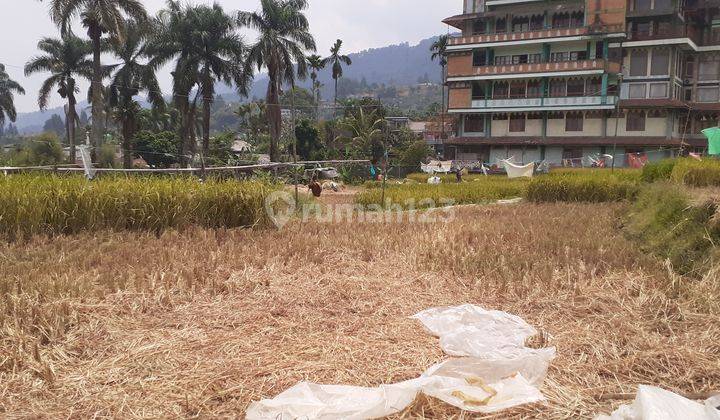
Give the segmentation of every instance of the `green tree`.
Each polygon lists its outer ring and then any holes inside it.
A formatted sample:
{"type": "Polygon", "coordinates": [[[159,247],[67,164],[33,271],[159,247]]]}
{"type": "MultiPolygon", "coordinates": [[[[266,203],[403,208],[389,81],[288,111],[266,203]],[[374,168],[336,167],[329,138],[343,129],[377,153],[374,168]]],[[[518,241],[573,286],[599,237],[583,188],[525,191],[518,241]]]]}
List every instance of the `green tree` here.
{"type": "Polygon", "coordinates": [[[311,160],[320,160],[322,147],[320,140],[320,135],[318,129],[313,125],[311,121],[307,119],[302,119],[297,125],[295,129],[295,134],[297,141],[297,152],[301,159],[306,161],[311,160]]]}
{"type": "Polygon", "coordinates": [[[401,165],[408,168],[412,168],[413,173],[420,171],[420,164],[429,156],[433,156],[433,151],[424,140],[416,140],[400,151],[400,161],[401,165]]]}
{"type": "Polygon", "coordinates": [[[14,94],[24,94],[25,92],[23,88],[18,83],[11,79],[5,69],[4,65],[0,63],[0,125],[4,125],[7,118],[12,122],[15,122],[17,117],[17,112],[14,103],[14,94]]]}
{"type": "Polygon", "coordinates": [[[306,51],[316,51],[316,45],[313,37],[309,31],[309,23],[303,11],[308,5],[308,0],[261,0],[261,10],[257,12],[239,12],[238,22],[259,32],[259,38],[249,51],[246,63],[248,74],[254,66],[259,70],[266,67],[269,79],[266,100],[266,110],[271,137],[270,156],[272,161],[279,161],[278,145],[282,132],[282,119],[279,98],[282,84],[295,85],[296,69],[298,77],[303,78],[307,75],[306,51]]]}
{"type": "Polygon", "coordinates": [[[441,69],[442,98],[441,127],[441,138],[444,138],[445,122],[444,124],[445,106],[445,80],[446,68],[448,63],[447,58],[447,49],[449,38],[450,37],[446,34],[438,37],[438,39],[430,46],[431,56],[431,60],[438,59],[441,69]]]}
{"type": "Polygon", "coordinates": [[[77,78],[92,79],[93,75],[93,62],[88,57],[92,52],[91,43],[69,33],[60,39],[45,38],[38,42],[38,49],[44,53],[30,60],[25,67],[25,74],[28,76],[35,73],[43,72],[50,73],[50,77],[45,80],[39,92],[38,99],[38,104],[41,110],[46,109],[51,91],[57,87],[57,91],[60,97],[67,100],[67,105],[65,123],[65,132],[70,149],[70,161],[75,162],[76,153],[75,149],[76,135],[76,128],[79,124],[79,118],[76,109],[77,100],[75,95],[79,92],[77,84],[77,78]]]}
{"type": "Polygon", "coordinates": [[[311,91],[316,104],[316,119],[320,120],[319,119],[320,91],[322,85],[319,79],[318,72],[323,69],[324,69],[325,65],[322,57],[316,54],[313,54],[306,57],[307,66],[310,70],[310,76],[312,84],[311,91]]]}
{"type": "Polygon", "coordinates": [[[148,130],[144,130],[137,133],[134,138],[134,149],[138,155],[144,159],[150,166],[154,167],[165,168],[180,162],[177,154],[180,147],[180,141],[175,133],[171,131],[165,131],[157,133],[148,130]]]}
{"type": "Polygon", "coordinates": [[[338,139],[346,145],[346,155],[348,151],[355,157],[369,158],[374,161],[378,161],[383,157],[385,150],[385,146],[383,142],[383,136],[384,120],[377,115],[377,111],[366,112],[361,106],[357,113],[343,119],[339,125],[344,134],[338,139]]]}
{"type": "Polygon", "coordinates": [[[54,113],[51,118],[47,120],[44,124],[43,129],[44,132],[50,132],[55,133],[58,137],[63,136],[66,128],[66,124],[65,124],[60,116],[54,113]]]}
{"type": "Polygon", "coordinates": [[[57,164],[63,161],[63,151],[58,136],[52,132],[47,132],[30,139],[28,148],[30,161],[28,164],[37,165],[52,165],[57,164]]]}
{"type": "Polygon", "coordinates": [[[91,140],[96,147],[100,144],[104,133],[104,106],[103,95],[104,91],[102,82],[104,73],[101,62],[101,54],[103,49],[102,40],[103,35],[107,34],[111,38],[122,40],[125,36],[125,27],[124,22],[126,16],[140,22],[147,20],[147,14],[141,0],[51,0],[51,18],[61,29],[63,35],[70,35],[72,22],[75,18],[80,17],[81,22],[92,42],[93,68],[91,87],[93,100],[92,111],[91,140]]]}
{"type": "Polygon", "coordinates": [[[308,117],[313,115],[313,110],[316,104],[312,93],[305,89],[297,87],[284,91],[280,99],[281,105],[286,108],[294,105],[298,109],[299,113],[302,117],[308,117]]]}
{"type": "MultiPolygon", "coordinates": [[[[156,57],[156,63],[160,64],[177,58],[175,69],[173,73],[176,102],[184,118],[183,129],[183,138],[192,138],[195,130],[194,123],[196,116],[196,102],[200,96],[203,104],[202,125],[203,150],[207,153],[210,146],[210,130],[211,110],[215,94],[215,88],[218,83],[234,84],[240,94],[245,96],[252,77],[252,72],[245,72],[243,64],[245,46],[241,37],[237,32],[238,26],[237,20],[225,13],[221,6],[216,3],[212,6],[196,5],[181,6],[177,2],[169,1],[167,10],[162,12],[158,21],[159,35],[152,50],[156,57]],[[195,100],[189,101],[189,97],[196,86],[198,89],[195,100]]],[[[190,141],[184,140],[185,145],[190,141]]]]}
{"type": "Polygon", "coordinates": [[[343,70],[342,63],[348,66],[352,65],[352,61],[349,56],[343,55],[340,52],[343,42],[342,40],[338,39],[335,44],[331,48],[330,55],[324,59],[322,63],[324,67],[331,63],[332,67],[332,78],[334,79],[335,87],[334,101],[335,109],[335,115],[337,115],[338,93],[338,81],[343,75],[343,70]]]}
{"type": "Polygon", "coordinates": [[[137,122],[141,107],[133,98],[142,92],[146,92],[148,99],[155,111],[162,112],[166,106],[155,73],[154,65],[142,62],[147,57],[146,44],[149,27],[144,24],[140,25],[134,22],[127,22],[126,36],[123,42],[115,41],[111,43],[110,52],[121,62],[108,67],[114,72],[109,94],[109,102],[114,111],[114,116],[120,125],[123,139],[122,144],[123,164],[124,168],[132,168],[133,153],[132,149],[134,136],[137,129],[137,122]]]}

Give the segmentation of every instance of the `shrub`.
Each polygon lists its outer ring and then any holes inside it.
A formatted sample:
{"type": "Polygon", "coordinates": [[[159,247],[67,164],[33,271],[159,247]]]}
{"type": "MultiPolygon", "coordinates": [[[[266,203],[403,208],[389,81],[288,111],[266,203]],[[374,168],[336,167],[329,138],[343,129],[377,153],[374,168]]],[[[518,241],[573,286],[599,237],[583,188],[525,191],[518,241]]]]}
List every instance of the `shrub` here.
{"type": "Polygon", "coordinates": [[[713,219],[717,209],[717,203],[709,202],[693,205],[689,196],[678,186],[666,183],[661,183],[644,188],[626,219],[626,231],[639,240],[647,250],[671,261],[675,269],[684,274],[702,271],[709,266],[715,242],[720,243],[720,229],[713,219]]]}
{"type": "Polygon", "coordinates": [[[666,159],[659,161],[646,164],[643,168],[641,177],[644,182],[650,183],[660,181],[665,181],[670,180],[673,170],[677,162],[677,159],[666,159]]]}
{"type": "Polygon", "coordinates": [[[266,224],[268,220],[264,210],[264,198],[276,188],[268,183],[256,182],[218,181],[212,180],[202,183],[193,178],[136,178],[108,177],[89,182],[81,177],[61,177],[50,175],[18,175],[0,178],[0,236],[10,239],[26,237],[36,234],[70,234],[82,231],[94,231],[103,229],[120,230],[145,230],[158,232],[171,228],[181,229],[193,225],[215,228],[226,227],[241,227],[266,224]]]}
{"type": "Polygon", "coordinates": [[[671,178],[674,182],[696,187],[720,186],[720,161],[713,159],[705,159],[701,161],[693,159],[688,158],[684,159],[679,159],[673,169],[671,178]]]}
{"type": "Polygon", "coordinates": [[[533,179],[528,186],[526,198],[533,202],[603,202],[620,201],[632,199],[637,195],[639,188],[638,182],[625,174],[614,175],[608,172],[602,173],[593,171],[582,173],[562,173],[554,175],[543,176],[533,179]]]}

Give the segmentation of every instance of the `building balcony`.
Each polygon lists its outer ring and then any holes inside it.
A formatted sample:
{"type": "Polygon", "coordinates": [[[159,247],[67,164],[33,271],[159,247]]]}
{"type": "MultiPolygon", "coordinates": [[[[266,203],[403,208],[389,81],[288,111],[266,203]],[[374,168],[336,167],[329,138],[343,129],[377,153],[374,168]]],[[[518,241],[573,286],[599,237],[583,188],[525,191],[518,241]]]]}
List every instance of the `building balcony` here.
{"type": "Polygon", "coordinates": [[[629,31],[627,35],[627,42],[642,41],[651,41],[667,39],[687,38],[696,43],[697,44],[701,43],[702,37],[702,33],[699,31],[692,28],[662,28],[662,29],[647,31],[629,31]]]}
{"type": "Polygon", "coordinates": [[[632,10],[627,11],[627,18],[646,17],[655,17],[675,15],[681,12],[675,7],[670,6],[666,7],[657,9],[636,10],[632,10]]]}
{"type": "Polygon", "coordinates": [[[546,62],[508,65],[498,65],[480,66],[472,67],[470,71],[465,74],[448,74],[447,82],[454,82],[476,80],[485,80],[508,79],[530,77],[557,76],[566,76],[592,74],[615,73],[619,73],[621,68],[620,63],[609,61],[602,59],[594,59],[590,60],[565,61],[561,62],[546,62]]]}
{"type": "Polygon", "coordinates": [[[448,50],[453,50],[470,45],[477,45],[491,43],[502,43],[516,41],[522,41],[543,40],[553,38],[575,37],[589,34],[589,27],[584,27],[567,28],[549,29],[535,30],[524,32],[499,33],[454,37],[449,40],[448,50]]]}
{"type": "Polygon", "coordinates": [[[481,113],[496,112],[507,112],[569,110],[596,109],[614,109],[617,102],[617,96],[579,96],[575,97],[551,97],[529,98],[499,99],[473,99],[471,102],[471,109],[456,110],[450,109],[449,112],[468,112],[468,111],[481,113]]]}

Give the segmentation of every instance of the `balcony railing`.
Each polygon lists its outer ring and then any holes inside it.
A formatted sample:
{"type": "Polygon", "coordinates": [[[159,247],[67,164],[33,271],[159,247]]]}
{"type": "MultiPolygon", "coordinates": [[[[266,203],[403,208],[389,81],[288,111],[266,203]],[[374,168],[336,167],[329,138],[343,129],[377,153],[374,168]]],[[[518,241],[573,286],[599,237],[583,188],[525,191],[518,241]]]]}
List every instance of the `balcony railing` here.
{"type": "Polygon", "coordinates": [[[642,41],[667,39],[684,38],[688,38],[696,43],[700,43],[702,39],[702,35],[700,31],[690,28],[661,28],[657,30],[643,31],[629,31],[627,35],[629,41],[642,41]]]}
{"type": "Polygon", "coordinates": [[[485,76],[499,76],[507,74],[543,73],[550,72],[585,71],[600,71],[614,73],[620,73],[620,63],[613,62],[602,59],[595,59],[593,60],[586,60],[555,62],[550,62],[504,65],[490,65],[473,67],[471,74],[451,74],[447,77],[452,81],[453,78],[462,77],[485,76]]]}
{"type": "Polygon", "coordinates": [[[540,108],[545,107],[549,108],[566,107],[582,107],[605,106],[614,106],[617,101],[617,96],[607,96],[603,98],[602,96],[583,96],[579,97],[554,97],[532,98],[502,99],[476,99],[472,100],[472,109],[492,109],[515,108],[540,108]]]}
{"type": "Polygon", "coordinates": [[[589,31],[589,27],[577,27],[573,28],[546,29],[523,32],[500,33],[476,35],[460,37],[454,37],[449,40],[449,45],[453,46],[499,42],[518,41],[523,41],[539,39],[566,37],[586,35],[589,31]]]}

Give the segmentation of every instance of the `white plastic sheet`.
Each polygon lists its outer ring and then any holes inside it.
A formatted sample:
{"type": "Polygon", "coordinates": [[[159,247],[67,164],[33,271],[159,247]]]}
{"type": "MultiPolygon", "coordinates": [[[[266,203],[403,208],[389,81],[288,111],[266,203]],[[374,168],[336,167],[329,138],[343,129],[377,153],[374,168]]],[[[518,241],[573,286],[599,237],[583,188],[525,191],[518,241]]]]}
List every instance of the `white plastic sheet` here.
{"type": "Polygon", "coordinates": [[[669,391],[652,386],[640,385],[635,401],[630,405],[623,405],[610,416],[598,416],[595,420],[674,420],[678,419],[685,420],[720,420],[720,412],[717,408],[720,404],[720,398],[714,397],[702,404],[688,399],[669,391]]]}
{"type": "Polygon", "coordinates": [[[467,411],[493,413],[519,405],[542,401],[544,397],[538,389],[544,380],[549,364],[555,355],[555,348],[529,349],[524,344],[527,338],[536,334],[536,330],[519,317],[499,311],[488,311],[473,305],[430,309],[414,316],[434,335],[438,336],[443,350],[448,354],[465,357],[452,358],[431,367],[417,379],[374,388],[338,385],[323,385],[301,382],[273,398],[251,404],[246,414],[248,419],[329,419],[333,418],[366,419],[388,416],[401,411],[413,402],[420,392],[467,411]]]}
{"type": "Polygon", "coordinates": [[[532,178],[534,174],[535,164],[534,162],[524,166],[520,166],[513,163],[508,160],[502,160],[501,162],[505,169],[509,178],[518,178],[525,177],[532,178]]]}
{"type": "Polygon", "coordinates": [[[431,185],[439,185],[442,183],[442,179],[440,177],[434,176],[428,179],[427,183],[431,185]]]}
{"type": "Polygon", "coordinates": [[[95,175],[96,171],[93,166],[92,162],[91,153],[89,146],[85,145],[79,145],[78,148],[83,164],[85,175],[87,179],[93,179],[95,175]]]}

